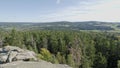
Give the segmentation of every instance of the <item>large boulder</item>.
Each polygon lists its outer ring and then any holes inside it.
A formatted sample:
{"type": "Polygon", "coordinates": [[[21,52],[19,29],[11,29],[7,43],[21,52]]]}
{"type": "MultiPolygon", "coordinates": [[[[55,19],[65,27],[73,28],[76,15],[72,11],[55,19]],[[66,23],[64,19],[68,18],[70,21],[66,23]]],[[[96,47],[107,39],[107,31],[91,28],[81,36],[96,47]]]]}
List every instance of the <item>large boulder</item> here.
{"type": "Polygon", "coordinates": [[[7,53],[0,53],[0,63],[5,63],[6,62],[8,57],[7,53]]]}
{"type": "Polygon", "coordinates": [[[35,58],[36,54],[32,51],[30,51],[26,50],[26,51],[18,53],[16,57],[14,57],[18,60],[31,60],[29,59],[37,60],[36,56],[35,58]]]}
{"type": "Polygon", "coordinates": [[[0,55],[0,61],[1,63],[8,62],[12,62],[14,60],[28,60],[32,59],[33,60],[37,60],[35,52],[23,49],[19,48],[20,47],[10,46],[5,46],[5,48],[4,46],[2,50],[1,48],[0,55]]]}
{"type": "Polygon", "coordinates": [[[14,51],[23,52],[24,50],[18,47],[14,46],[5,46],[4,48],[3,46],[3,51],[14,51]]]}
{"type": "Polygon", "coordinates": [[[15,51],[10,51],[10,54],[9,52],[7,62],[12,62],[17,55],[19,53],[15,51]]]}

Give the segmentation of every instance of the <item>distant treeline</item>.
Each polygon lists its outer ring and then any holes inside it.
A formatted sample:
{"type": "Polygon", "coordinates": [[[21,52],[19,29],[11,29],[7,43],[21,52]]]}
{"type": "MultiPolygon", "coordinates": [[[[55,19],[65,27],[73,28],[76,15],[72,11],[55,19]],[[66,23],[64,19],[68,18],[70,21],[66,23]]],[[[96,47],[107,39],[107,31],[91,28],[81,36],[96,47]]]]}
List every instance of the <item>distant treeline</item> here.
{"type": "Polygon", "coordinates": [[[3,46],[11,45],[12,46],[17,46],[22,48],[31,50],[35,51],[38,55],[38,58],[54,63],[67,64],[75,68],[116,68],[118,63],[117,63],[120,58],[120,34],[113,33],[99,32],[91,32],[73,31],[53,31],[48,30],[34,31],[17,31],[14,29],[12,30],[7,32],[3,31],[0,32],[0,45],[3,46]]]}
{"type": "Polygon", "coordinates": [[[36,29],[41,30],[114,30],[114,28],[111,28],[115,26],[113,25],[119,25],[117,23],[113,23],[103,22],[92,21],[78,22],[72,22],[62,21],[60,22],[55,22],[43,23],[39,23],[25,22],[15,22],[17,23],[13,22],[15,23],[9,22],[2,22],[4,23],[0,22],[0,28],[3,29],[7,29],[8,30],[14,27],[18,30],[25,30],[23,29],[28,30],[38,30],[36,29]]]}

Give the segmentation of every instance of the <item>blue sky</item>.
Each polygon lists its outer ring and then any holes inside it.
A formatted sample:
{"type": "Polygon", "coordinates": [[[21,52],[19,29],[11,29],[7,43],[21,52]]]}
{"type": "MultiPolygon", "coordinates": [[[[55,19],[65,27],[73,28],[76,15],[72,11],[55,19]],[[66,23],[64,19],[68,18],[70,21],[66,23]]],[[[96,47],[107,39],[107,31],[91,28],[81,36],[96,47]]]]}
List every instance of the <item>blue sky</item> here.
{"type": "Polygon", "coordinates": [[[120,0],[0,0],[0,21],[5,22],[44,22],[61,21],[91,21],[89,20],[96,21],[105,21],[120,22],[120,0]]]}

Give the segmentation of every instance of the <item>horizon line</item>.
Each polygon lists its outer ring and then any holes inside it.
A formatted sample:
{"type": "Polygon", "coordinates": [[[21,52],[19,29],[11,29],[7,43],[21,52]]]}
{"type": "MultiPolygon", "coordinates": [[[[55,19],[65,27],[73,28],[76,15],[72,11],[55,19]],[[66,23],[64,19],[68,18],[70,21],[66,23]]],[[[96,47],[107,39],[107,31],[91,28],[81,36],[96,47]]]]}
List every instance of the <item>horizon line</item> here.
{"type": "Polygon", "coordinates": [[[37,22],[35,22],[29,21],[31,22],[27,21],[12,21],[14,22],[10,21],[0,21],[0,23],[48,23],[61,22],[100,22],[113,23],[120,23],[120,22],[110,21],[96,21],[91,20],[87,21],[52,21],[40,22],[41,21],[37,22]]]}

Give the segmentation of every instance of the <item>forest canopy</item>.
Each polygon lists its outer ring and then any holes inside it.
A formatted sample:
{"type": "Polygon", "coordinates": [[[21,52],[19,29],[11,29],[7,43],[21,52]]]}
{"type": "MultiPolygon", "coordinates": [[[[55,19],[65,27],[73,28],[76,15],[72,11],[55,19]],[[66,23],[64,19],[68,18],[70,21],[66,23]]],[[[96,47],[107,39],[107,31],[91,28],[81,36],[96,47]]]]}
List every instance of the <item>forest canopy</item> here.
{"type": "Polygon", "coordinates": [[[10,31],[0,31],[0,43],[1,47],[9,45],[12,46],[18,46],[18,47],[31,50],[37,53],[38,55],[37,57],[44,60],[54,63],[65,64],[67,64],[75,68],[113,68],[117,67],[118,63],[118,61],[120,58],[120,53],[119,55],[120,47],[120,34],[118,33],[97,32],[93,32],[77,31],[61,31],[47,30],[43,30],[31,31],[33,30],[25,31],[17,31],[14,29],[10,31]]]}

